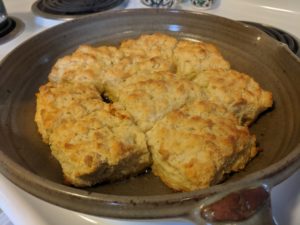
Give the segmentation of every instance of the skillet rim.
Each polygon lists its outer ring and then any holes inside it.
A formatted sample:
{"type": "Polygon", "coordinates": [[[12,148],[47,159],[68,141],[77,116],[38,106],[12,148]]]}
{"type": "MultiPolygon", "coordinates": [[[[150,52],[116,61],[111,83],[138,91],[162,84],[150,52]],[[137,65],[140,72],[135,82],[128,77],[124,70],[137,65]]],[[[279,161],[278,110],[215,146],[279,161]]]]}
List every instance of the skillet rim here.
{"type": "MultiPolygon", "coordinates": [[[[144,206],[148,204],[151,205],[156,205],[157,203],[170,205],[182,202],[194,202],[205,196],[221,192],[225,189],[233,188],[236,186],[250,186],[257,182],[268,183],[271,187],[285,179],[300,167],[300,144],[292,152],[278,162],[269,166],[261,171],[257,171],[237,181],[233,181],[227,184],[219,184],[206,189],[190,192],[159,195],[147,196],[123,196],[97,193],[66,186],[39,176],[23,168],[12,160],[1,150],[0,153],[0,170],[3,175],[26,191],[40,198],[52,203],[64,206],[64,204],[60,204],[56,201],[39,193],[45,191],[51,194],[56,194],[59,196],[66,196],[71,199],[86,201],[98,202],[105,205],[114,203],[120,207],[138,205],[144,206]],[[31,185],[36,185],[38,190],[30,189],[31,185]],[[265,179],[271,179],[268,181],[265,179]]],[[[7,55],[0,63],[2,64],[18,51],[21,47],[42,37],[54,32],[67,26],[78,23],[83,23],[87,22],[95,17],[100,17],[108,18],[117,14],[154,13],[164,13],[172,15],[175,14],[183,16],[189,14],[199,16],[203,16],[215,19],[220,19],[228,23],[240,24],[241,29],[250,29],[253,35],[260,35],[274,43],[274,49],[282,48],[289,53],[290,57],[300,65],[300,59],[290,51],[286,45],[272,39],[261,31],[257,29],[239,22],[218,16],[202,13],[204,12],[194,12],[181,10],[167,9],[127,9],[123,10],[117,10],[113,12],[107,12],[85,16],[81,18],[66,22],[46,30],[30,38],[24,42],[7,55]]],[[[140,218],[138,215],[130,214],[126,215],[117,215],[123,218],[140,218]]],[[[176,216],[170,212],[161,216],[176,216]]],[[[153,214],[149,213],[150,218],[155,217],[153,214]]],[[[78,210],[83,212],[90,213],[85,210],[78,210]]],[[[142,218],[149,218],[143,216],[142,218]]]]}

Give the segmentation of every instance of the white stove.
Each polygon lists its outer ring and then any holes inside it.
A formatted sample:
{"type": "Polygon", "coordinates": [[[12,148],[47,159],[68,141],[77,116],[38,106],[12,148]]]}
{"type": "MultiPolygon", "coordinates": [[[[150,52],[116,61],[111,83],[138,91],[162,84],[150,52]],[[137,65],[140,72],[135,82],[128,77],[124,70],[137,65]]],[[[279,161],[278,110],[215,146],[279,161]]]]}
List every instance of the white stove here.
{"type": "MultiPolygon", "coordinates": [[[[84,225],[100,224],[111,225],[148,224],[191,224],[179,218],[164,220],[139,221],[110,219],[97,217],[76,212],[53,205],[37,198],[29,194],[16,186],[0,174],[0,207],[3,212],[0,211],[0,225],[40,225],[61,224],[84,225]]],[[[288,33],[293,36],[296,40],[300,40],[300,0],[226,0],[217,0],[217,6],[204,12],[225,17],[236,20],[256,22],[275,27],[288,33]]],[[[3,0],[8,16],[16,20],[18,29],[14,33],[12,39],[0,38],[0,60],[4,57],[17,46],[29,38],[46,29],[61,23],[62,23],[70,18],[45,18],[32,12],[32,5],[36,2],[33,0],[3,0]]],[[[279,225],[300,225],[300,170],[288,179],[272,189],[272,207],[274,219],[279,225]]],[[[146,7],[138,0],[129,0],[121,4],[116,8],[139,8],[146,7]]],[[[201,9],[192,6],[189,0],[181,0],[175,7],[179,9],[199,11],[201,9]]]]}

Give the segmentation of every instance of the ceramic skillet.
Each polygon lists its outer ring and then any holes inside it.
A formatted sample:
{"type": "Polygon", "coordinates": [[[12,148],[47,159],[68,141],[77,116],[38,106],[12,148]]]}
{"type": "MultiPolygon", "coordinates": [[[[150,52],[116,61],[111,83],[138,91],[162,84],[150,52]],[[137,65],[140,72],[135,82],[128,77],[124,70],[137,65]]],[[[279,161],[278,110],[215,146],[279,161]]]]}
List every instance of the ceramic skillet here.
{"type": "MultiPolygon", "coordinates": [[[[223,221],[222,212],[217,212],[222,216],[217,220],[208,215],[214,209],[205,207],[232,192],[237,196],[247,200],[247,196],[262,196],[263,202],[246,203],[251,205],[250,210],[246,211],[244,221],[255,218],[260,208],[267,205],[269,189],[288,177],[299,168],[300,154],[299,140],[300,136],[300,63],[298,58],[290,52],[286,46],[275,41],[260,31],[244,24],[220,17],[205,14],[171,10],[137,9],[102,13],[67,22],[42,32],[19,46],[1,62],[0,69],[0,169],[2,174],[24,190],[51,203],[73,210],[99,216],[119,218],[161,218],[186,216],[200,223],[204,221],[223,221]],[[42,142],[34,122],[35,104],[35,94],[40,86],[46,82],[49,71],[57,59],[73,51],[81,44],[104,45],[116,45],[125,39],[137,37],[142,34],[160,32],[172,35],[178,38],[207,41],[218,46],[224,56],[236,70],[250,74],[264,88],[272,92],[275,100],[274,107],[262,115],[251,127],[251,132],[256,134],[259,146],[265,150],[250,162],[244,171],[231,175],[224,183],[206,189],[187,193],[176,193],[165,186],[149,172],[139,176],[116,183],[99,185],[91,188],[79,189],[64,185],[60,166],[50,153],[49,147],[42,142]],[[244,188],[247,192],[239,192],[244,188]]],[[[223,201],[219,204],[230,204],[223,201]]]]}

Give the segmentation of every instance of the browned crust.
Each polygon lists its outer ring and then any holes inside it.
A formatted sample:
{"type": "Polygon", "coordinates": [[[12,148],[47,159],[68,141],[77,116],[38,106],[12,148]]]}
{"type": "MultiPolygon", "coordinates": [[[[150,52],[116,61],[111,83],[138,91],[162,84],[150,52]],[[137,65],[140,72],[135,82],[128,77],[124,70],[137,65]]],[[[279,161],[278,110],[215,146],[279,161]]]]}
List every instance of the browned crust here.
{"type": "Polygon", "coordinates": [[[262,89],[250,76],[231,69],[229,64],[214,45],[208,43],[185,40],[179,40],[164,34],[157,33],[150,35],[142,35],[136,39],[124,40],[119,47],[111,46],[94,47],[83,44],[73,53],[58,60],[49,74],[49,82],[41,87],[37,96],[37,107],[35,119],[44,142],[50,144],[52,153],[61,164],[66,182],[79,187],[92,185],[106,181],[112,181],[138,173],[153,163],[153,171],[171,188],[182,191],[190,191],[206,187],[221,181],[226,173],[243,169],[249,160],[257,154],[254,136],[250,134],[247,126],[263,111],[272,105],[272,94],[262,89]],[[114,101],[110,104],[104,103],[100,95],[104,92],[114,101]]]}

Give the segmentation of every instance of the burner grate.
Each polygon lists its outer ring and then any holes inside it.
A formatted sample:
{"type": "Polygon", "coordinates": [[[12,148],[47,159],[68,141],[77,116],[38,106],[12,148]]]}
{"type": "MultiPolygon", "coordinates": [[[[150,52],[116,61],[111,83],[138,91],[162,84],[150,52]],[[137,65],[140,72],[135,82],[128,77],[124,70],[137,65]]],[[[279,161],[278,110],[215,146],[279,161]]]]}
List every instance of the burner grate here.
{"type": "Polygon", "coordinates": [[[245,21],[241,21],[244,23],[255,27],[263,31],[276,40],[286,44],[293,53],[297,54],[299,51],[299,45],[297,41],[294,37],[287,33],[277,28],[276,28],[269,26],[264,25],[257,23],[245,21]]]}
{"type": "Polygon", "coordinates": [[[7,19],[0,24],[0,38],[1,38],[8,34],[16,27],[16,23],[12,18],[8,17],[7,19]]]}
{"type": "Polygon", "coordinates": [[[40,0],[37,5],[38,9],[44,12],[52,14],[61,15],[79,15],[99,12],[103,11],[108,10],[117,6],[124,2],[124,0],[40,0]]]}

